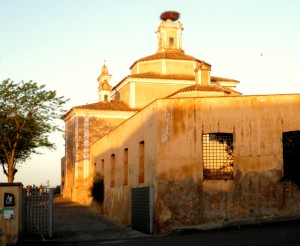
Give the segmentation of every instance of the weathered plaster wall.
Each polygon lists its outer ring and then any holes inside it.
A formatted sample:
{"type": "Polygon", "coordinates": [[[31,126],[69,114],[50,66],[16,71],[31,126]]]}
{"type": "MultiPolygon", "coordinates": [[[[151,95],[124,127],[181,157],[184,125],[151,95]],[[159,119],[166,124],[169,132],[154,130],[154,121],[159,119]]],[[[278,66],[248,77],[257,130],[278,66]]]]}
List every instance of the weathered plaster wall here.
{"type": "Polygon", "coordinates": [[[89,150],[89,145],[95,141],[125,120],[125,118],[116,118],[118,117],[104,118],[86,115],[88,116],[78,116],[75,121],[75,116],[66,122],[66,160],[65,182],[63,196],[65,197],[86,205],[90,204],[91,198],[89,195],[89,188],[94,172],[94,163],[90,163],[89,150]],[[85,159],[86,158],[85,154],[88,150],[88,170],[83,170],[86,168],[85,159]],[[84,126],[85,117],[88,117],[88,126],[86,129],[84,126]],[[85,142],[85,131],[88,131],[88,142],[85,142]],[[76,177],[75,165],[76,159],[78,164],[77,173],[76,177]],[[84,173],[88,172],[88,174],[84,173]]]}
{"type": "MultiPolygon", "coordinates": [[[[135,91],[136,99],[135,97],[136,103],[136,107],[140,108],[144,107],[158,98],[163,98],[169,95],[175,91],[177,91],[189,85],[188,83],[187,81],[182,81],[182,83],[180,84],[173,84],[163,83],[167,81],[160,80],[159,79],[157,83],[145,83],[147,82],[139,83],[137,82],[135,85],[135,91]]],[[[189,82],[191,85],[194,82],[192,81],[189,82]]]]}
{"type": "Polygon", "coordinates": [[[165,233],[175,226],[191,225],[220,220],[229,220],[300,212],[300,193],[299,188],[289,182],[281,182],[283,171],[282,148],[282,131],[300,130],[300,104],[300,95],[271,95],[266,96],[221,97],[213,98],[190,98],[158,101],[158,144],[157,175],[158,181],[155,214],[155,228],[157,233],[165,233]],[[202,134],[216,132],[234,133],[234,180],[203,180],[202,151],[202,134]]]}
{"type": "Polygon", "coordinates": [[[154,195],[155,233],[168,233],[172,227],[201,224],[208,222],[300,213],[300,192],[298,187],[288,181],[281,181],[283,174],[282,145],[282,132],[300,130],[300,95],[270,95],[262,96],[223,97],[199,98],[161,99],[154,102],[91,145],[91,158],[90,163],[96,163],[97,172],[103,169],[105,186],[105,196],[102,210],[104,214],[126,225],[131,224],[131,189],[135,187],[154,186],[154,195]],[[233,133],[234,139],[234,180],[203,180],[202,149],[202,134],[216,132],[233,133]],[[143,140],[145,144],[145,180],[142,184],[138,182],[139,170],[139,144],[143,140]],[[124,151],[128,147],[128,184],[124,184],[124,151]],[[111,185],[111,154],[115,154],[114,186],[111,185]]]}
{"type": "Polygon", "coordinates": [[[194,70],[196,66],[196,62],[194,61],[171,60],[167,60],[166,63],[166,74],[188,74],[193,75],[195,74],[194,70]]]}
{"type": "Polygon", "coordinates": [[[157,60],[154,60],[150,61],[140,62],[137,64],[138,68],[138,73],[143,73],[152,72],[159,73],[163,73],[162,62],[163,61],[157,60]]]}
{"type": "Polygon", "coordinates": [[[76,119],[72,118],[65,124],[65,162],[64,185],[63,196],[67,198],[71,198],[72,196],[72,188],[74,185],[74,172],[75,148],[76,144],[75,143],[75,120],[76,119]]]}
{"type": "Polygon", "coordinates": [[[136,114],[93,144],[91,146],[91,154],[94,158],[94,162],[96,162],[97,171],[101,173],[102,165],[102,159],[104,164],[104,173],[105,193],[104,198],[103,213],[111,218],[120,222],[127,226],[131,224],[131,188],[138,187],[156,186],[156,134],[155,132],[157,128],[156,121],[155,103],[145,109],[144,109],[142,114],[136,114]],[[139,143],[144,140],[145,151],[144,174],[144,182],[139,183],[139,143]],[[124,149],[128,149],[128,183],[124,185],[124,149]],[[113,153],[115,156],[114,186],[111,186],[111,157],[113,153]]]}
{"type": "Polygon", "coordinates": [[[124,86],[124,87],[120,89],[119,87],[118,90],[112,97],[112,100],[119,100],[124,102],[128,104],[129,106],[130,104],[130,81],[129,83],[124,86]]]}

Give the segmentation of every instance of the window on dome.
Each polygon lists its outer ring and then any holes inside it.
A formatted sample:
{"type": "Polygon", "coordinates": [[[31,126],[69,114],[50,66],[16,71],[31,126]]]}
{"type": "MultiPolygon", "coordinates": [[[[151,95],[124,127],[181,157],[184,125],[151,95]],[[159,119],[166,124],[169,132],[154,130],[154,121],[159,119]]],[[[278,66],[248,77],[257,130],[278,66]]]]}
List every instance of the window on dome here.
{"type": "Polygon", "coordinates": [[[174,39],[175,38],[171,37],[169,39],[169,44],[171,47],[174,43],[174,39]]]}

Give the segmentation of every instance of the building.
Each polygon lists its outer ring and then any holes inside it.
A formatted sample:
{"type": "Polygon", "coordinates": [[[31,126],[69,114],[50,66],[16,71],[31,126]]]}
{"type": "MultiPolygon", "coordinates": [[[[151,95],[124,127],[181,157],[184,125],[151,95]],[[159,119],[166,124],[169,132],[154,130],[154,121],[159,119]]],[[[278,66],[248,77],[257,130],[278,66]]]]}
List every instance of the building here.
{"type": "Polygon", "coordinates": [[[110,84],[111,78],[105,64],[98,79],[99,102],[72,108],[64,117],[66,124],[66,154],[62,162],[63,178],[63,196],[90,206],[92,200],[89,190],[94,174],[99,172],[104,178],[104,200],[101,205],[102,213],[122,223],[150,233],[167,233],[175,227],[227,220],[244,219],[280,215],[292,215],[300,212],[300,150],[300,94],[245,96],[234,90],[239,82],[232,79],[210,76],[211,65],[185,53],[182,49],[182,25],[178,20],[179,14],[175,12],[166,12],[161,15],[161,22],[156,33],[158,40],[158,49],[155,54],[142,58],[134,62],[129,75],[112,88],[110,84]]]}

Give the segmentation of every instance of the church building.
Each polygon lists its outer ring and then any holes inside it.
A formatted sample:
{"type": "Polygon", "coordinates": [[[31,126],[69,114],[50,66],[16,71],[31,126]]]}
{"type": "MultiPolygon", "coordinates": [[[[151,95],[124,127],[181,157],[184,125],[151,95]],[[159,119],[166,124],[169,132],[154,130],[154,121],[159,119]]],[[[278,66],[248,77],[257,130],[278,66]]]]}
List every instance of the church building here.
{"type": "Polygon", "coordinates": [[[240,81],[211,75],[211,65],[204,61],[186,54],[182,48],[182,23],[178,20],[180,16],[178,12],[168,11],[161,14],[161,22],[156,32],[158,44],[156,53],[133,62],[130,68],[130,74],[113,87],[108,69],[104,64],[98,79],[99,102],[71,108],[64,117],[65,125],[65,155],[62,159],[62,190],[63,196],[88,206],[94,204],[90,188],[96,173],[103,177],[104,200],[98,205],[100,213],[127,226],[152,234],[160,234],[169,233],[173,228],[242,219],[250,219],[270,216],[291,215],[300,213],[300,94],[276,95],[258,95],[244,96],[234,89],[240,81]]]}

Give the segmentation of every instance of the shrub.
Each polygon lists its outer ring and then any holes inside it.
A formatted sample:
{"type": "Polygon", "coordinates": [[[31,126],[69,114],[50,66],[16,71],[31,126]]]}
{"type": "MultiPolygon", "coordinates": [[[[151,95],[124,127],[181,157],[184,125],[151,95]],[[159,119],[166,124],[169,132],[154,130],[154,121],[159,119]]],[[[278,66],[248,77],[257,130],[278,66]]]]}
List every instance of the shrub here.
{"type": "Polygon", "coordinates": [[[104,199],[104,178],[101,174],[101,173],[96,172],[94,176],[93,181],[90,188],[90,194],[93,199],[98,202],[103,203],[104,199]]]}
{"type": "Polygon", "coordinates": [[[61,189],[60,185],[58,185],[54,188],[53,193],[55,195],[60,195],[61,191],[61,189]]]}

